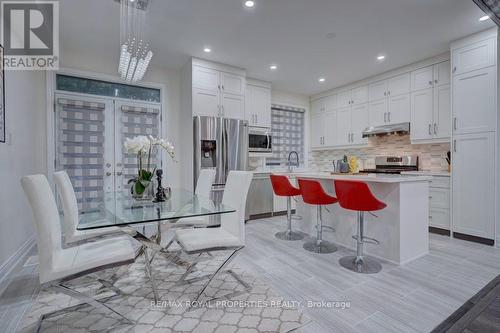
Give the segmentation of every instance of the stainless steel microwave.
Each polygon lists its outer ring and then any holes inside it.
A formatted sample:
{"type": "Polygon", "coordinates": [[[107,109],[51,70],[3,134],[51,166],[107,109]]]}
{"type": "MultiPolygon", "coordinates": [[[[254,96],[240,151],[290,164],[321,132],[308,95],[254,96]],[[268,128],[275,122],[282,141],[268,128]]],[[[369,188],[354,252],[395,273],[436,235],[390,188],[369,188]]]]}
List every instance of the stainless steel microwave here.
{"type": "Polygon", "coordinates": [[[249,130],[248,151],[251,153],[272,153],[272,136],[269,129],[265,128],[250,128],[249,130]]]}

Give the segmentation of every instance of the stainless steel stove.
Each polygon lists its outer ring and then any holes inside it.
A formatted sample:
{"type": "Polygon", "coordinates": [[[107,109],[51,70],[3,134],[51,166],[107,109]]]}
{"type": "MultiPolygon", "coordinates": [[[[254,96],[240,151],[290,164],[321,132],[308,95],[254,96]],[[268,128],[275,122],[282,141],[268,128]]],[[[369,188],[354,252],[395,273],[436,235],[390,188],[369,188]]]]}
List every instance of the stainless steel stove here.
{"type": "Polygon", "coordinates": [[[418,171],[418,166],[419,160],[418,155],[408,155],[406,156],[380,156],[375,158],[375,169],[365,169],[359,172],[362,173],[371,173],[394,174],[399,174],[405,171],[418,171]]]}

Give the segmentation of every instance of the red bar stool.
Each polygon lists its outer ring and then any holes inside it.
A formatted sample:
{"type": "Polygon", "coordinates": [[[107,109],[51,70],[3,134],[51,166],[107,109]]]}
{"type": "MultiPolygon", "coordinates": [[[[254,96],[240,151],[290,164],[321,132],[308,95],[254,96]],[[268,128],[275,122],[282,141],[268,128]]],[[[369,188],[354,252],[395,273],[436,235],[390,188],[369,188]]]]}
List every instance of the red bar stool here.
{"type": "Polygon", "coordinates": [[[309,251],[317,253],[331,253],[336,251],[337,247],[332,243],[322,239],[323,228],[329,228],[335,230],[328,226],[323,226],[322,219],[322,206],[336,203],[338,200],[334,197],[326,194],[321,185],[318,181],[313,180],[299,179],[298,181],[304,203],[317,206],[317,235],[315,240],[304,243],[303,248],[309,251]]]}
{"type": "Polygon", "coordinates": [[[375,260],[364,256],[363,251],[363,243],[380,244],[377,240],[364,236],[364,212],[378,211],[385,208],[387,205],[376,198],[372,193],[366,183],[359,181],[334,180],[336,194],[338,198],[340,206],[345,209],[357,212],[357,235],[353,236],[357,243],[357,251],[356,256],[347,256],[343,257],[339,260],[339,264],[343,267],[355,272],[369,274],[378,273],[382,268],[381,264],[375,260]]]}
{"type": "Polygon", "coordinates": [[[287,197],[287,217],[288,227],[286,231],[276,233],[275,237],[281,240],[301,240],[305,237],[303,233],[295,232],[292,231],[292,226],[291,199],[293,196],[297,196],[301,194],[300,190],[292,185],[287,177],[283,175],[274,175],[270,175],[272,185],[275,195],[285,197],[287,197]]]}

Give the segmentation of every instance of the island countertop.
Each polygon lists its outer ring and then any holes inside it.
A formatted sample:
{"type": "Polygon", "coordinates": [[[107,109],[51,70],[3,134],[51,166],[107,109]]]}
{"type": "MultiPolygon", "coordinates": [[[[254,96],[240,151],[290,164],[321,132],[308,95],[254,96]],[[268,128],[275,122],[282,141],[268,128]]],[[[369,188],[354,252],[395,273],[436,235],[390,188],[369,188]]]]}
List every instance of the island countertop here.
{"type": "Polygon", "coordinates": [[[343,180],[355,180],[367,182],[380,183],[395,183],[418,182],[432,181],[432,176],[422,175],[410,175],[388,174],[333,174],[329,172],[276,172],[276,174],[285,175],[294,178],[304,178],[321,179],[336,180],[334,179],[343,180]]]}

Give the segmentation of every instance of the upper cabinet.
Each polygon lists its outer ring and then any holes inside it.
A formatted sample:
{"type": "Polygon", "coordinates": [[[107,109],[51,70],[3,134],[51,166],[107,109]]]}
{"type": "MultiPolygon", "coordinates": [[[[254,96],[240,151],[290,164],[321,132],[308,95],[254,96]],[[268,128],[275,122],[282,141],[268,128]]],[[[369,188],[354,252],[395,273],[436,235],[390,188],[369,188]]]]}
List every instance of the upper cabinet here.
{"type": "Polygon", "coordinates": [[[192,102],[192,114],[197,115],[243,119],[245,118],[245,100],[246,80],[244,71],[234,68],[201,60],[193,59],[191,64],[192,102]]]}
{"type": "Polygon", "coordinates": [[[369,89],[369,98],[370,102],[376,101],[391,96],[396,96],[410,92],[410,77],[409,72],[401,75],[385,80],[380,81],[370,84],[369,89]]]}
{"type": "Polygon", "coordinates": [[[313,114],[324,113],[326,108],[325,104],[326,98],[320,98],[316,100],[313,100],[311,103],[311,113],[313,114]]]}
{"type": "Polygon", "coordinates": [[[411,140],[416,143],[425,142],[449,142],[451,135],[451,114],[450,61],[445,61],[411,72],[412,91],[411,98],[411,140]]]}
{"type": "Polygon", "coordinates": [[[491,38],[483,40],[457,48],[452,51],[453,73],[457,75],[461,74],[496,65],[496,38],[491,38]]]}
{"type": "Polygon", "coordinates": [[[401,75],[390,78],[386,80],[375,82],[369,86],[369,94],[370,98],[369,109],[369,122],[370,126],[377,126],[402,123],[410,121],[410,98],[409,94],[410,90],[410,73],[406,73],[401,75]]]}
{"type": "Polygon", "coordinates": [[[365,104],[364,103],[368,102],[368,86],[362,86],[356,88],[343,91],[339,92],[336,96],[337,96],[336,101],[337,101],[336,105],[339,109],[353,105],[365,104]]]}
{"type": "Polygon", "coordinates": [[[245,118],[250,126],[271,128],[271,87],[270,83],[252,80],[249,80],[246,88],[245,103],[245,118]]]}

